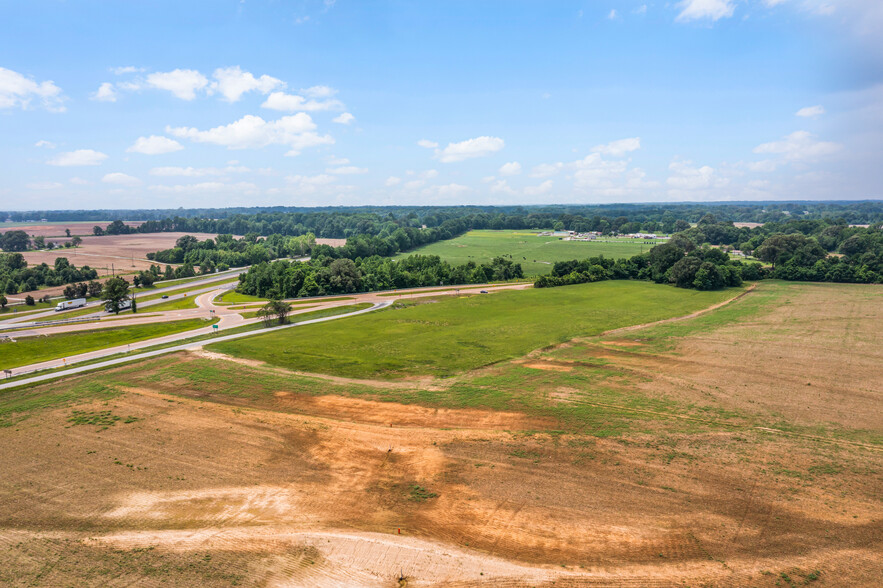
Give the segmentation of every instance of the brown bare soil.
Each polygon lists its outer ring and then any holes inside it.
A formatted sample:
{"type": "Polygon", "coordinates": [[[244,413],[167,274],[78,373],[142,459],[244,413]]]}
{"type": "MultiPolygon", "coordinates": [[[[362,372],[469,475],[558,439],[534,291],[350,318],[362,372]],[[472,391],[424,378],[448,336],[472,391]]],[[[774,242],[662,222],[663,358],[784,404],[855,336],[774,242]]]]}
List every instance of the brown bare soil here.
{"type": "Polygon", "coordinates": [[[215,234],[189,233],[150,233],[146,234],[91,236],[83,237],[83,242],[78,248],[62,249],[47,251],[33,251],[22,253],[30,265],[45,263],[52,265],[57,257],[66,257],[73,264],[79,267],[86,265],[98,270],[102,275],[111,273],[111,266],[118,272],[135,272],[147,268],[153,263],[146,258],[147,253],[174,247],[177,239],[184,235],[189,234],[201,240],[215,237],[215,234]]]}
{"type": "Polygon", "coordinates": [[[784,421],[805,424],[834,423],[844,427],[883,431],[883,410],[868,410],[883,407],[883,346],[879,327],[883,322],[883,290],[879,286],[808,284],[788,287],[784,300],[762,315],[682,339],[671,352],[659,355],[641,352],[641,343],[630,339],[640,338],[640,333],[629,332],[630,340],[600,342],[605,346],[630,347],[633,353],[587,345],[586,355],[607,359],[647,378],[637,387],[649,394],[669,396],[690,402],[710,402],[725,408],[779,415],[784,421]]]}
{"type": "MultiPolygon", "coordinates": [[[[41,387],[47,392],[75,390],[82,382],[126,383],[117,398],[44,408],[0,431],[0,585],[285,586],[873,586],[881,574],[883,454],[878,444],[855,445],[835,435],[818,444],[811,437],[770,433],[745,416],[721,427],[701,426],[657,408],[627,432],[611,438],[567,432],[553,415],[528,410],[433,406],[435,390],[373,387],[354,382],[307,378],[256,363],[236,363],[219,354],[182,353],[41,387]],[[113,425],[76,424],[74,410],[120,415],[113,425]]],[[[729,404],[753,416],[777,411],[815,423],[838,422],[840,409],[804,411],[789,402],[772,370],[754,370],[749,391],[728,380],[766,356],[816,370],[800,376],[829,396],[879,415],[881,397],[848,393],[852,388],[878,390],[869,366],[879,359],[879,340],[863,322],[878,319],[878,298],[858,288],[829,291],[808,286],[792,291],[769,311],[678,339],[673,349],[659,352],[643,332],[630,332],[623,342],[641,339],[642,345],[617,345],[616,338],[578,342],[458,380],[487,386],[492,377],[502,392],[544,382],[538,390],[565,407],[593,401],[603,390],[618,389],[623,406],[639,394],[681,398],[713,408],[729,404]],[[851,386],[839,386],[826,372],[853,356],[851,386]],[[530,377],[511,378],[532,364],[543,366],[530,377]],[[831,345],[821,354],[807,328],[831,345]],[[599,365],[620,378],[597,380],[599,365]],[[816,308],[826,304],[830,325],[816,308]],[[726,369],[711,370],[712,356],[726,369]]]]}
{"type": "Polygon", "coordinates": [[[316,243],[322,245],[328,245],[332,247],[341,247],[345,245],[347,240],[346,238],[339,238],[341,239],[333,238],[316,238],[316,243]]]}

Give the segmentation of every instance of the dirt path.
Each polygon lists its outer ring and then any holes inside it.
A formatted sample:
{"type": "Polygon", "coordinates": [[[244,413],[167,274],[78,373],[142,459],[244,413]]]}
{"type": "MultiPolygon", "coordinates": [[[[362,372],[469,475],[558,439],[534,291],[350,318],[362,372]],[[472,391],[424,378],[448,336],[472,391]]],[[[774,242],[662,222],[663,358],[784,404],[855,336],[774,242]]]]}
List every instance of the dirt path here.
{"type": "Polygon", "coordinates": [[[661,320],[609,330],[601,333],[602,336],[637,330],[656,325],[685,320],[697,317],[722,307],[738,300],[755,290],[758,284],[754,283],[744,291],[732,298],[695,312],[690,314],[661,320]]]}

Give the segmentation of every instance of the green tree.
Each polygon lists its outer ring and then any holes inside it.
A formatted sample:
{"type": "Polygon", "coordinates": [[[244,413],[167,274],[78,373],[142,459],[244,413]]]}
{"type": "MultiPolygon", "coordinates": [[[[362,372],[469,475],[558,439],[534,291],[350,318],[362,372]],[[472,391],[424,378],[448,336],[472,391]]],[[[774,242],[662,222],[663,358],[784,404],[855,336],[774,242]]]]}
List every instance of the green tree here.
{"type": "Polygon", "coordinates": [[[27,251],[30,245],[30,239],[26,232],[21,230],[12,230],[0,235],[0,247],[5,251],[27,251]]]}
{"type": "Polygon", "coordinates": [[[83,242],[82,238],[78,236],[74,236],[71,240],[71,242],[70,242],[73,247],[77,247],[83,242]]]}
{"type": "Polygon", "coordinates": [[[90,280],[87,285],[87,292],[89,297],[97,298],[101,295],[103,288],[100,282],[94,280],[90,280]]]}
{"type": "Polygon", "coordinates": [[[129,283],[124,279],[117,276],[106,281],[102,293],[102,297],[113,313],[119,314],[122,303],[129,299],[128,293],[129,283]]]}
{"type": "Polygon", "coordinates": [[[331,263],[328,269],[329,273],[329,284],[333,292],[351,293],[359,290],[361,283],[361,273],[359,269],[353,261],[349,259],[337,259],[331,263]]]}
{"type": "Polygon", "coordinates": [[[288,315],[293,307],[289,304],[279,299],[272,299],[263,307],[259,310],[257,314],[264,322],[268,327],[274,317],[280,325],[288,323],[288,315]]]}
{"type": "Polygon", "coordinates": [[[0,309],[4,309],[8,302],[7,298],[2,294],[0,294],[0,309]]]}
{"type": "Polygon", "coordinates": [[[67,237],[71,237],[71,233],[69,228],[66,228],[65,231],[65,233],[67,237]]]}
{"type": "Polygon", "coordinates": [[[33,306],[35,305],[35,301],[34,299],[31,295],[27,295],[25,298],[25,304],[29,306],[33,306]]]}

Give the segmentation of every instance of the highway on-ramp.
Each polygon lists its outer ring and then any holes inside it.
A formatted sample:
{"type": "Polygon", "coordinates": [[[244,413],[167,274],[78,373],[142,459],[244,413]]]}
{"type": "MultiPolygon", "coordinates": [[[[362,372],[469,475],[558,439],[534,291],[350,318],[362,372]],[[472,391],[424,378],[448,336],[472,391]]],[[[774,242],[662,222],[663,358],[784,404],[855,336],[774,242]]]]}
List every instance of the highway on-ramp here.
{"type": "Polygon", "coordinates": [[[375,292],[338,296],[296,299],[299,304],[292,309],[290,315],[294,320],[298,314],[336,307],[367,303],[373,304],[370,308],[325,318],[304,321],[282,326],[233,334],[142,353],[131,354],[132,351],[169,343],[259,322],[260,318],[244,318],[241,313],[249,311],[241,305],[218,305],[213,301],[229,288],[214,286],[196,297],[197,308],[150,313],[144,316],[130,315],[124,318],[88,323],[75,323],[8,332],[10,338],[59,334],[113,327],[198,318],[218,318],[218,330],[211,325],[131,343],[12,368],[7,371],[7,377],[16,377],[45,370],[53,371],[0,385],[0,389],[4,389],[47,380],[85,371],[151,357],[184,349],[197,348],[207,343],[259,334],[279,329],[357,315],[388,307],[399,298],[406,298],[446,295],[471,294],[501,290],[529,288],[533,285],[524,283],[498,285],[492,284],[445,288],[431,287],[381,292],[375,292]],[[74,365],[116,355],[123,353],[127,356],[77,367],[74,365]]]}

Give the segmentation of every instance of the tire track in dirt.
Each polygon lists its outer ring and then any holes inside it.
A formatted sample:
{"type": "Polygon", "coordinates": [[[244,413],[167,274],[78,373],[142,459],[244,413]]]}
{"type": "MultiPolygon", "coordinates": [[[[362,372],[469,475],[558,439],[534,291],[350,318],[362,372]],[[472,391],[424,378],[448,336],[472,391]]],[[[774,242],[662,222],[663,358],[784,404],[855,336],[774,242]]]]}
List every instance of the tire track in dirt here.
{"type": "Polygon", "coordinates": [[[741,293],[734,297],[701,310],[686,315],[635,325],[605,331],[600,335],[603,336],[637,330],[652,326],[695,318],[718,309],[742,298],[756,289],[758,284],[754,283],[741,293]]]}

